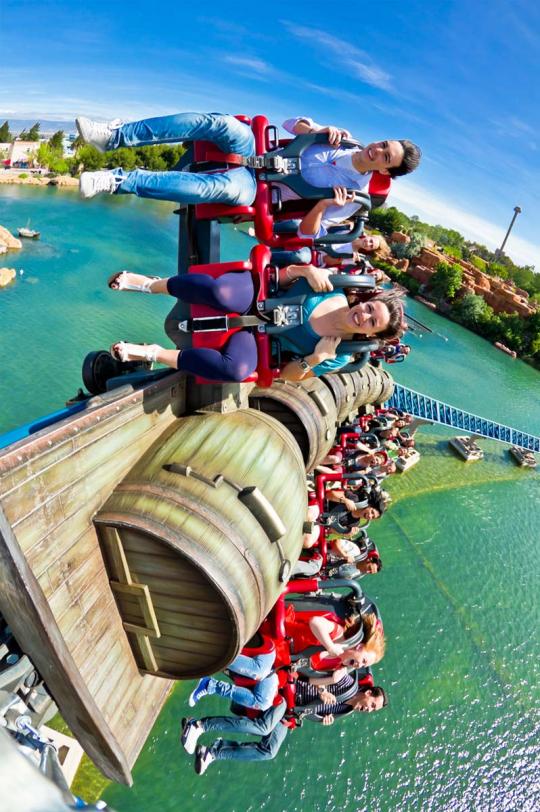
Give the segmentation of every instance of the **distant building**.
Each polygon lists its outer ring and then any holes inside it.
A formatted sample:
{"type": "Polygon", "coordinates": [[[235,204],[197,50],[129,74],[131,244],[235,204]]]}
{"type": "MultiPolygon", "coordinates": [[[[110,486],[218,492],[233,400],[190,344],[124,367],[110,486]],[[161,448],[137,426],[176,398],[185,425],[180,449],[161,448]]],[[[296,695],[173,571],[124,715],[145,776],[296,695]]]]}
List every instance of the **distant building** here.
{"type": "Polygon", "coordinates": [[[6,160],[3,165],[13,168],[28,168],[34,166],[34,161],[32,158],[32,153],[35,153],[39,147],[39,141],[24,141],[16,140],[10,144],[6,160]]]}

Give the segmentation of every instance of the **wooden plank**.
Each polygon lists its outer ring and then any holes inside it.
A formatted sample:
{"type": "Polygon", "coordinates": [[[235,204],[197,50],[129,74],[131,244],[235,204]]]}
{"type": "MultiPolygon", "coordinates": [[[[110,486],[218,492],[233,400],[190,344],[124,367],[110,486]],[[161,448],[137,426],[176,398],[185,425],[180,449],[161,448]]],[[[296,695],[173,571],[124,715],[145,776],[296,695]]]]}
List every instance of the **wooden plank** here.
{"type": "MultiPolygon", "coordinates": [[[[136,598],[138,602],[139,612],[143,617],[145,625],[137,624],[137,628],[127,628],[124,622],[124,628],[128,631],[146,636],[160,638],[160,630],[152,602],[150,592],[147,585],[136,583],[123,584],[115,581],[111,581],[110,585],[115,595],[126,595],[136,598]]],[[[122,615],[120,600],[120,614],[122,615]]],[[[132,626],[135,624],[128,624],[132,626]]]]}
{"type": "Polygon", "coordinates": [[[110,725],[123,745],[127,757],[130,763],[134,763],[170,691],[173,683],[167,679],[141,675],[139,680],[130,682],[125,689],[122,702],[117,705],[112,700],[110,707],[111,712],[110,725]]]}
{"type": "MultiPolygon", "coordinates": [[[[96,573],[104,568],[101,555],[97,556],[99,549],[95,532],[90,526],[68,550],[64,556],[55,560],[46,570],[49,585],[49,589],[44,591],[47,597],[53,594],[63,583],[70,582],[73,575],[85,562],[92,558],[95,562],[96,573]]],[[[40,577],[40,582],[44,582],[40,577]]]]}
{"type": "Polygon", "coordinates": [[[132,636],[134,645],[139,652],[143,665],[144,669],[146,673],[156,673],[159,669],[153,649],[153,645],[147,636],[137,634],[132,636]]]}
{"type": "Polygon", "coordinates": [[[99,398],[94,398],[89,409],[65,421],[52,425],[9,447],[0,451],[0,477],[8,490],[8,484],[14,489],[27,479],[28,475],[37,475],[43,470],[68,456],[80,446],[92,431],[102,436],[127,424],[132,425],[139,417],[145,420],[151,416],[158,431],[162,431],[183,413],[185,381],[182,376],[172,376],[165,380],[152,384],[137,392],[123,393],[112,401],[99,403],[99,398]]]}
{"type": "Polygon", "coordinates": [[[52,613],[35,578],[23,556],[3,511],[0,508],[0,610],[11,628],[21,648],[28,653],[62,711],[63,716],[75,735],[97,766],[108,776],[123,783],[131,783],[130,770],[123,751],[106,722],[100,709],[94,701],[61,635],[52,613]]]}
{"type": "Polygon", "coordinates": [[[107,560],[110,567],[110,573],[115,581],[128,584],[132,584],[132,579],[122,541],[117,528],[105,526],[102,526],[100,530],[100,536],[106,546],[107,560]]]}

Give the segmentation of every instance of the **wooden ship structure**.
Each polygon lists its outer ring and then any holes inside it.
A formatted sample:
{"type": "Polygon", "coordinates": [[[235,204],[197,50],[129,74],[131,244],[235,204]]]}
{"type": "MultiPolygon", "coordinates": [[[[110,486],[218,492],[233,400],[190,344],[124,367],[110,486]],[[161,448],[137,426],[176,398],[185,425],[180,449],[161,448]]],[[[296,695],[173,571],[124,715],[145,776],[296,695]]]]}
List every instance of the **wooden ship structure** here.
{"type": "MultiPolygon", "coordinates": [[[[271,388],[260,389],[254,384],[197,384],[180,372],[133,370],[108,380],[106,390],[95,396],[83,394],[59,412],[5,436],[0,451],[0,613],[21,650],[28,656],[69,727],[93,762],[108,778],[130,785],[131,769],[175,680],[200,676],[223,668],[249,640],[276,601],[301,550],[303,520],[307,505],[305,477],[332,447],[337,426],[367,404],[382,404],[390,398],[394,384],[388,372],[368,365],[358,372],[333,374],[299,383],[276,381],[271,388]]],[[[179,269],[183,273],[194,258],[194,239],[199,262],[219,257],[219,224],[211,221],[196,229],[186,229],[187,210],[180,211],[179,269]]],[[[188,339],[176,331],[183,307],[178,303],[167,319],[166,330],[178,347],[188,339]]]]}

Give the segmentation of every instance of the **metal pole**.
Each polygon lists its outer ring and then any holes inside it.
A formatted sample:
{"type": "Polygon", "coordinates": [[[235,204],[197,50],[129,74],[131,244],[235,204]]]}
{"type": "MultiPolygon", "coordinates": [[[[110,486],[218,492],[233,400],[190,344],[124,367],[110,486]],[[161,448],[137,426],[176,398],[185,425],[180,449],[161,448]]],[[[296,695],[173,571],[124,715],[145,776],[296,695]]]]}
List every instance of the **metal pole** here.
{"type": "Polygon", "coordinates": [[[514,206],[514,214],[511,221],[503,241],[500,247],[496,250],[495,255],[497,258],[501,256],[518,214],[522,213],[522,209],[518,206],[514,206]]]}

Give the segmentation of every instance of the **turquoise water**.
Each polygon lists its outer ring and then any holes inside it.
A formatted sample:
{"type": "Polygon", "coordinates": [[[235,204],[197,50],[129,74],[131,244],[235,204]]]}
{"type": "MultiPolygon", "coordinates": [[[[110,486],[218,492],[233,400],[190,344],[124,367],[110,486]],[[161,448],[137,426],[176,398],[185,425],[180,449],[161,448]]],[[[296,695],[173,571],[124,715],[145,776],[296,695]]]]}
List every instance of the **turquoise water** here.
{"type": "MultiPolygon", "coordinates": [[[[189,685],[178,685],[159,718],[134,769],[134,788],[110,786],[103,797],[120,812],[211,811],[222,812],[335,812],[424,810],[447,812],[536,810],[540,807],[538,722],[540,657],[539,614],[540,524],[538,474],[512,466],[501,445],[485,440],[486,461],[466,466],[447,450],[445,428],[422,428],[418,445],[424,456],[416,468],[389,481],[394,505],[372,531],[383,556],[383,573],[364,579],[365,590],[381,605],[389,642],[387,655],[374,673],[388,691],[391,705],[379,714],[351,718],[333,729],[307,725],[289,735],[276,761],[257,765],[215,764],[199,779],[177,742],[179,718],[186,713],[189,685]]],[[[1,424],[3,430],[57,408],[79,385],[79,364],[85,352],[123,338],[162,340],[161,322],[169,302],[142,296],[116,295],[105,288],[108,275],[122,266],[166,274],[175,264],[176,222],[171,206],[127,199],[104,199],[82,204],[69,191],[0,188],[0,223],[14,229],[28,220],[43,233],[41,244],[31,244],[5,264],[26,270],[14,287],[0,292],[2,328],[1,424]]],[[[390,368],[400,382],[499,421],[540,434],[539,373],[501,353],[481,339],[409,300],[406,309],[448,338],[412,336],[413,354],[405,364],[390,368]]],[[[230,232],[224,244],[227,258],[244,257],[248,246],[245,236],[230,232]]],[[[223,713],[226,707],[214,698],[201,705],[201,713],[223,713]]]]}

